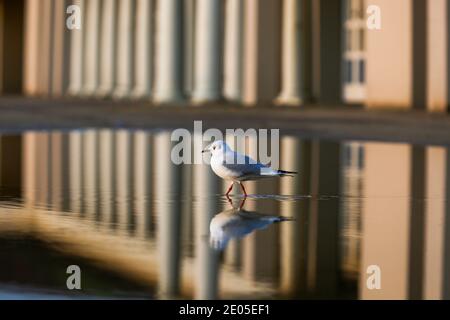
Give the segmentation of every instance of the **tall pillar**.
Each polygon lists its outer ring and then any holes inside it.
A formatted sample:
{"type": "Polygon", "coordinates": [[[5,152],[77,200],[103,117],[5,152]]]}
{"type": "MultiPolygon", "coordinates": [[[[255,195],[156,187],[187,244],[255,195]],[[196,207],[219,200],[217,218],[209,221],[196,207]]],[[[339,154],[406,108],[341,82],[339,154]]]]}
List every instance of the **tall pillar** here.
{"type": "Polygon", "coordinates": [[[53,2],[55,7],[54,12],[54,25],[53,32],[54,36],[52,56],[53,72],[52,77],[52,96],[61,96],[68,92],[69,87],[70,65],[70,54],[71,32],[66,26],[66,21],[67,17],[66,8],[70,5],[71,1],[67,0],[57,0],[53,2]]]}
{"type": "Polygon", "coordinates": [[[100,56],[99,51],[100,51],[99,42],[100,16],[100,0],[88,0],[86,3],[85,18],[83,27],[84,41],[84,74],[82,88],[82,94],[88,96],[93,95],[98,88],[99,82],[99,60],[100,56]]]}
{"type": "Polygon", "coordinates": [[[155,86],[154,99],[156,103],[167,103],[181,101],[183,97],[182,82],[183,84],[182,69],[182,59],[183,55],[182,48],[182,26],[181,22],[182,12],[182,4],[181,0],[159,0],[158,4],[157,21],[157,43],[155,55],[156,64],[155,73],[155,86]]]}
{"type": "Polygon", "coordinates": [[[183,56],[184,57],[183,62],[184,66],[183,67],[183,90],[184,94],[188,97],[192,96],[192,93],[194,89],[194,71],[195,49],[195,24],[196,18],[195,16],[196,0],[183,0],[183,22],[184,20],[183,29],[184,27],[183,34],[183,51],[184,49],[183,56]]]}
{"type": "Polygon", "coordinates": [[[40,2],[38,10],[39,9],[40,14],[39,29],[40,34],[38,48],[39,46],[38,75],[38,86],[39,94],[45,96],[49,95],[52,89],[52,75],[53,71],[51,62],[52,58],[53,36],[53,22],[54,4],[52,0],[44,0],[40,2]]]}
{"type": "Polygon", "coordinates": [[[226,99],[232,101],[239,101],[242,97],[242,70],[243,64],[242,60],[243,48],[243,39],[242,35],[243,27],[243,1],[239,0],[226,0],[225,17],[225,33],[224,56],[224,73],[223,94],[226,99]]]}
{"type": "Polygon", "coordinates": [[[427,43],[426,47],[427,51],[427,74],[426,78],[427,82],[427,107],[429,111],[436,112],[448,112],[450,101],[449,91],[450,85],[450,80],[449,65],[450,59],[449,40],[450,26],[448,22],[448,16],[449,4],[447,0],[427,1],[427,12],[428,16],[427,23],[427,43]]]}
{"type": "Polygon", "coordinates": [[[195,39],[195,59],[194,88],[192,100],[197,103],[212,101],[216,100],[220,98],[220,69],[221,71],[220,42],[221,38],[220,31],[220,0],[198,0],[196,4],[195,39]]]}
{"type": "Polygon", "coordinates": [[[281,63],[282,67],[281,74],[281,94],[276,98],[276,103],[284,105],[300,105],[303,99],[302,92],[302,63],[303,59],[302,36],[304,26],[301,17],[303,0],[283,0],[282,39],[282,48],[281,63]]]}
{"type": "Polygon", "coordinates": [[[96,94],[101,97],[110,96],[112,93],[115,86],[116,72],[116,40],[117,26],[116,15],[117,5],[116,0],[103,0],[101,14],[100,58],[99,67],[99,87],[96,94]]]}
{"type": "Polygon", "coordinates": [[[279,79],[280,45],[279,40],[280,28],[280,2],[277,0],[249,0],[245,2],[244,33],[244,64],[243,103],[247,105],[264,104],[271,104],[276,97],[279,91],[279,79]]]}
{"type": "Polygon", "coordinates": [[[117,43],[116,69],[117,67],[115,88],[113,94],[114,98],[124,98],[130,96],[132,88],[134,75],[133,64],[134,28],[133,19],[135,11],[133,0],[118,0],[118,8],[117,12],[118,16],[117,43]]]}
{"type": "Polygon", "coordinates": [[[70,66],[69,95],[79,95],[81,92],[83,84],[83,75],[84,55],[83,56],[84,48],[84,16],[84,12],[85,0],[74,0],[72,4],[79,6],[80,10],[81,18],[81,28],[71,30],[70,58],[70,66]]]}
{"type": "Polygon", "coordinates": [[[149,0],[137,0],[136,5],[136,16],[135,49],[134,86],[132,94],[134,98],[148,98],[151,94],[153,59],[152,52],[154,33],[153,23],[154,11],[153,1],[149,0]]]}
{"type": "Polygon", "coordinates": [[[40,18],[38,9],[41,2],[40,0],[26,0],[25,5],[25,16],[24,35],[25,39],[24,46],[24,57],[23,61],[24,67],[24,78],[23,83],[24,93],[28,95],[36,95],[38,92],[38,78],[39,72],[38,70],[39,64],[38,60],[39,56],[39,24],[40,18]]]}

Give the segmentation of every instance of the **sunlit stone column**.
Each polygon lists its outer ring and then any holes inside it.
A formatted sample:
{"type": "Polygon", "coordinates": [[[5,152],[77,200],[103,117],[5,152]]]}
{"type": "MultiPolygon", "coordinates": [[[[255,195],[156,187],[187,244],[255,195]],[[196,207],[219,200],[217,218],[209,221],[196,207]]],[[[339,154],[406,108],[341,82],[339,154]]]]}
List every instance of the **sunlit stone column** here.
{"type": "Polygon", "coordinates": [[[195,61],[194,88],[192,100],[199,103],[217,100],[220,98],[220,67],[221,63],[220,50],[220,0],[198,0],[196,3],[195,40],[195,61]]]}
{"type": "Polygon", "coordinates": [[[281,92],[275,101],[279,104],[288,105],[298,105],[302,103],[302,74],[302,56],[303,56],[301,43],[302,39],[302,35],[301,6],[304,0],[283,0],[282,37],[282,47],[281,60],[282,68],[281,72],[282,76],[281,81],[281,92]]]}
{"type": "Polygon", "coordinates": [[[111,95],[114,88],[116,76],[116,41],[117,23],[116,19],[117,13],[116,0],[103,0],[101,14],[100,58],[99,67],[99,88],[97,91],[98,96],[102,97],[111,95]]]}
{"type": "MultiPolygon", "coordinates": [[[[218,292],[218,265],[219,253],[210,247],[209,240],[205,235],[209,235],[209,227],[211,219],[221,210],[214,195],[220,192],[221,181],[219,181],[217,177],[206,164],[195,164],[193,174],[194,185],[193,186],[195,200],[194,212],[195,226],[195,234],[196,270],[195,274],[197,287],[195,293],[195,299],[216,299],[218,292]]],[[[194,143],[202,145],[202,137],[196,134],[194,143]]]]}
{"type": "Polygon", "coordinates": [[[182,26],[181,22],[182,12],[182,0],[159,0],[158,3],[156,26],[157,44],[155,54],[156,65],[155,72],[155,86],[154,99],[156,103],[163,103],[176,102],[182,100],[183,96],[183,92],[182,85],[183,81],[182,72],[182,26]]]}
{"type": "Polygon", "coordinates": [[[38,93],[39,73],[39,61],[38,63],[39,55],[39,20],[40,22],[39,7],[42,0],[25,0],[25,14],[24,37],[25,38],[24,45],[24,56],[23,60],[24,70],[24,76],[23,89],[25,94],[31,95],[35,95],[38,93]]]}
{"type": "Polygon", "coordinates": [[[73,95],[77,95],[81,92],[83,84],[84,58],[84,35],[85,33],[83,29],[84,27],[84,12],[85,0],[74,0],[73,4],[80,7],[81,21],[81,29],[75,29],[71,30],[70,58],[70,67],[69,94],[73,95]]]}
{"type": "Polygon", "coordinates": [[[137,235],[141,237],[146,237],[148,234],[148,226],[150,225],[151,213],[151,200],[150,196],[151,190],[151,169],[152,165],[151,148],[151,135],[145,131],[137,131],[134,135],[134,194],[133,198],[135,202],[134,209],[136,217],[136,225],[137,235]]]}
{"type": "Polygon", "coordinates": [[[184,43],[183,50],[184,50],[183,55],[183,73],[184,73],[183,77],[184,81],[183,86],[183,91],[186,96],[191,97],[194,87],[194,71],[195,49],[195,21],[196,19],[195,14],[196,0],[183,0],[183,45],[184,43]]]}
{"type": "Polygon", "coordinates": [[[90,95],[94,94],[98,87],[99,83],[99,60],[100,56],[99,53],[100,49],[99,44],[100,14],[100,0],[88,0],[85,5],[85,14],[83,27],[83,31],[85,39],[83,51],[84,57],[84,75],[81,95],[90,95]]]}
{"type": "Polygon", "coordinates": [[[180,244],[181,214],[180,199],[179,199],[181,184],[181,167],[174,164],[171,160],[172,143],[170,139],[170,132],[160,132],[155,134],[154,139],[154,147],[157,152],[153,153],[154,164],[154,178],[155,210],[158,217],[157,236],[157,250],[159,254],[159,291],[162,296],[168,298],[176,296],[179,292],[180,288],[180,244]]]}
{"type": "MultiPolygon", "coordinates": [[[[280,213],[284,216],[292,217],[293,221],[286,223],[280,224],[281,246],[280,275],[280,288],[283,294],[293,298],[305,291],[306,285],[306,274],[307,222],[308,202],[305,198],[297,201],[282,201],[280,207],[280,213]]],[[[300,172],[302,174],[292,179],[281,179],[280,184],[280,194],[287,196],[309,195],[309,182],[308,175],[310,163],[310,146],[298,138],[291,136],[284,136],[281,141],[281,166],[284,170],[300,172]]]]}
{"type": "Polygon", "coordinates": [[[39,94],[45,96],[50,94],[52,90],[51,85],[52,87],[52,53],[53,33],[52,26],[54,3],[50,0],[42,0],[39,4],[38,11],[39,9],[39,30],[40,34],[39,39],[39,48],[38,71],[38,82],[39,94]]]}
{"type": "Polygon", "coordinates": [[[70,211],[74,213],[81,213],[82,207],[82,161],[83,157],[82,138],[82,133],[79,131],[71,131],[69,134],[69,175],[70,197],[70,211]]]}
{"type": "Polygon", "coordinates": [[[133,18],[135,13],[134,2],[133,0],[118,0],[118,8],[117,12],[118,16],[117,26],[118,24],[117,35],[117,44],[116,69],[117,67],[115,88],[113,94],[114,98],[121,98],[128,97],[131,93],[134,75],[133,68],[133,60],[134,32],[133,18]]]}
{"type": "Polygon", "coordinates": [[[117,213],[115,203],[117,199],[116,194],[116,181],[117,175],[115,174],[116,162],[116,144],[115,133],[109,129],[104,129],[99,132],[99,144],[98,148],[99,152],[99,161],[100,165],[99,170],[99,185],[100,189],[99,196],[100,210],[101,220],[106,223],[115,223],[117,213]]]}
{"type": "Polygon", "coordinates": [[[242,66],[243,44],[242,34],[243,28],[243,1],[239,0],[227,0],[225,10],[225,33],[224,56],[224,74],[223,93],[225,98],[231,101],[238,101],[241,99],[242,89],[242,66]]]}
{"type": "Polygon", "coordinates": [[[83,175],[83,194],[84,206],[83,214],[92,220],[97,219],[98,209],[98,192],[99,188],[98,181],[99,166],[98,157],[98,131],[91,129],[84,132],[82,141],[83,147],[83,161],[82,165],[83,175]]]}
{"type": "Polygon", "coordinates": [[[116,175],[117,179],[116,188],[117,213],[119,228],[131,230],[134,226],[134,217],[131,208],[132,180],[132,146],[131,133],[126,130],[121,130],[116,132],[116,175]]]}
{"type": "Polygon", "coordinates": [[[54,38],[53,42],[52,63],[53,64],[52,71],[53,71],[52,78],[52,95],[59,96],[67,93],[69,87],[70,67],[70,54],[71,30],[67,28],[66,23],[67,16],[66,9],[71,4],[71,0],[54,0],[54,11],[53,30],[54,38]]]}
{"type": "Polygon", "coordinates": [[[135,68],[134,72],[135,78],[134,88],[132,94],[136,98],[143,98],[150,97],[151,93],[153,60],[152,54],[152,50],[154,34],[153,26],[154,8],[152,0],[136,0],[136,17],[135,48],[135,68]]]}

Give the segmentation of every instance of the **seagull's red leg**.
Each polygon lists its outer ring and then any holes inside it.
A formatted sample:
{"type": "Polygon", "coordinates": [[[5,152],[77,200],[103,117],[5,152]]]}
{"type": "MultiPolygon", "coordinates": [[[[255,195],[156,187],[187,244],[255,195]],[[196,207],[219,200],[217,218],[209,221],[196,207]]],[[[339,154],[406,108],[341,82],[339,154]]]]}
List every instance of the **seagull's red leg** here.
{"type": "Polygon", "coordinates": [[[226,193],[226,196],[228,196],[228,194],[232,191],[234,183],[235,182],[232,182],[230,187],[228,189],[226,193]]]}
{"type": "Polygon", "coordinates": [[[243,191],[245,196],[247,196],[247,194],[243,184],[241,182],[239,183],[243,191]]]}

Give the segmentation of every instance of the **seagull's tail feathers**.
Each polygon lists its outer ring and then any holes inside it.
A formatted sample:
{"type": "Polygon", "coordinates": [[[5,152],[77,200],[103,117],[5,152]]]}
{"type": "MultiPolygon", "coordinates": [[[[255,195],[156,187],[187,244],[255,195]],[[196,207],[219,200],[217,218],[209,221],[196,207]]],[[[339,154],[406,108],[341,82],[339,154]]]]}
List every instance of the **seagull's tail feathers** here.
{"type": "Polygon", "coordinates": [[[298,172],[288,171],[282,170],[278,170],[277,173],[280,177],[288,176],[290,177],[294,177],[294,175],[298,174],[298,172]]]}

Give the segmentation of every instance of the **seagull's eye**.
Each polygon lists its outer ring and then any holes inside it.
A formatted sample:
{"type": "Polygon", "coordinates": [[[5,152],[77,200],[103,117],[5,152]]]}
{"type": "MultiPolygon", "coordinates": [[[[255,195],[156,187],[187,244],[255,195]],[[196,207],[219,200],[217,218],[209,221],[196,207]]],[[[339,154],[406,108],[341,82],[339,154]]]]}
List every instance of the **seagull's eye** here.
{"type": "Polygon", "coordinates": [[[214,146],[213,149],[214,151],[216,148],[216,146],[214,146]]]}

